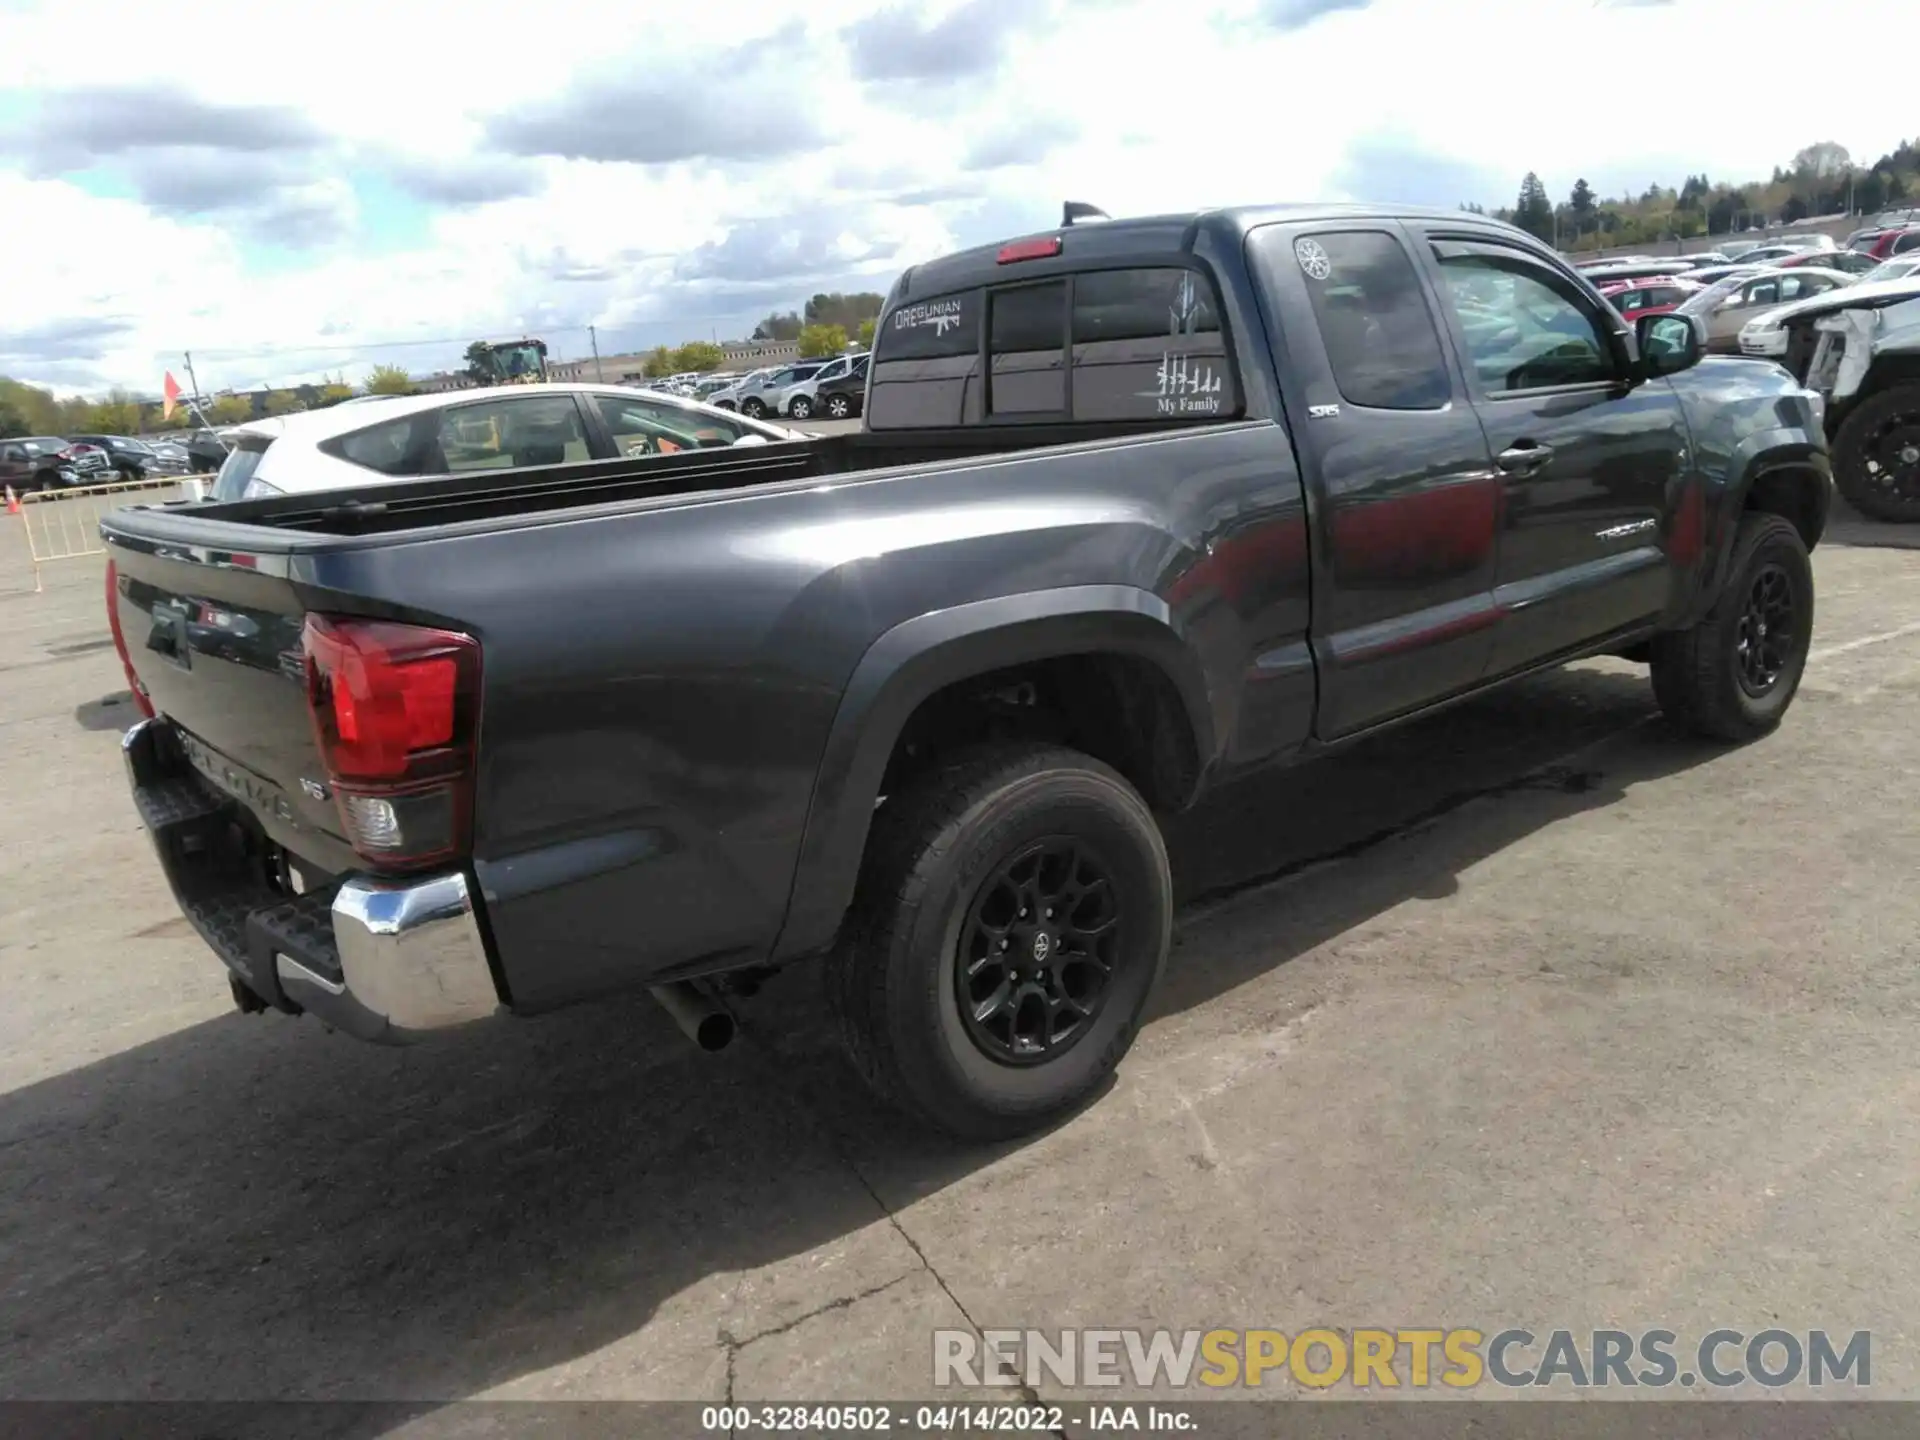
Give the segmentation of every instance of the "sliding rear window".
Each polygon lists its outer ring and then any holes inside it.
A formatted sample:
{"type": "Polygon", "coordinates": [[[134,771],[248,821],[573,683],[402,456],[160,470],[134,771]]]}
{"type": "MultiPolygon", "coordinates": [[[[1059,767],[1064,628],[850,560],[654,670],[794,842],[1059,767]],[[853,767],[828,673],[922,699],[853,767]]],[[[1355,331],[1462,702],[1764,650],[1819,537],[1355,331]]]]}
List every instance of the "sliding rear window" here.
{"type": "Polygon", "coordinates": [[[1037,282],[1015,282],[912,303],[884,317],[874,352],[869,429],[946,428],[972,424],[1022,422],[1202,421],[1238,415],[1242,403],[1221,323],[1218,295],[1210,278],[1196,268],[1159,266],[1078,272],[1037,282]]]}

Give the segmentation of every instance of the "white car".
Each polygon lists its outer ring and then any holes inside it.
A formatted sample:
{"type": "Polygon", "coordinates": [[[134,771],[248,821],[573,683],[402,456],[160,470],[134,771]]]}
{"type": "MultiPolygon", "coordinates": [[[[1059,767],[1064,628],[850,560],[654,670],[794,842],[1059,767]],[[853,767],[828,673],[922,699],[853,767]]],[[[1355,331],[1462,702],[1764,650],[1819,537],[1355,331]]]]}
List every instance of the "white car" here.
{"type": "Polygon", "coordinates": [[[551,383],[499,387],[387,399],[378,405],[336,407],[249,422],[230,431],[231,450],[213,485],[213,499],[232,500],[348,488],[481,471],[528,469],[623,457],[639,458],[691,449],[786,442],[807,438],[797,432],[678,397],[623,387],[551,383]]]}
{"type": "Polygon", "coordinates": [[[1920,272],[1920,253],[1910,253],[1902,256],[1884,261],[1859,276],[1860,284],[1869,284],[1910,278],[1920,272]]]}

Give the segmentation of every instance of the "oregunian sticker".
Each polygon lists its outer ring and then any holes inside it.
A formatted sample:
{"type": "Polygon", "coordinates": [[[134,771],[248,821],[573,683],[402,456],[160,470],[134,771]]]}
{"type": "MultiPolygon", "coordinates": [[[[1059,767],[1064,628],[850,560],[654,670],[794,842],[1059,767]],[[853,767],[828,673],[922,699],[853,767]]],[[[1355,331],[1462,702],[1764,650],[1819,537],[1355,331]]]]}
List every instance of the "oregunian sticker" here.
{"type": "Polygon", "coordinates": [[[1313,238],[1305,237],[1296,241],[1294,247],[1297,259],[1303,271],[1311,278],[1318,281],[1325,281],[1330,277],[1332,269],[1330,257],[1322,245],[1313,238]]]}
{"type": "Polygon", "coordinates": [[[961,323],[961,299],[954,298],[924,302],[895,311],[892,323],[894,330],[903,332],[916,329],[931,328],[936,336],[943,336],[961,323]]]}

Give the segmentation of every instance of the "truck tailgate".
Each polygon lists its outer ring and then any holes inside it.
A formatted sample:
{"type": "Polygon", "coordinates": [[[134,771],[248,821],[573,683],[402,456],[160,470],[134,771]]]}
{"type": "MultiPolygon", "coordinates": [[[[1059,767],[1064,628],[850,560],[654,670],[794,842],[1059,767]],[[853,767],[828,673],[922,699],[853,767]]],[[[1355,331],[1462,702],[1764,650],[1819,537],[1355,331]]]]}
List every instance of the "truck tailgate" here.
{"type": "Polygon", "coordinates": [[[115,577],[110,597],[131,665],[156,711],[177,727],[184,756],[201,777],[252,815],[271,840],[317,869],[333,874],[354,864],[338,814],[323,783],[324,772],[306,700],[302,643],[304,607],[291,581],[270,571],[271,560],[178,548],[113,546],[115,577]]]}

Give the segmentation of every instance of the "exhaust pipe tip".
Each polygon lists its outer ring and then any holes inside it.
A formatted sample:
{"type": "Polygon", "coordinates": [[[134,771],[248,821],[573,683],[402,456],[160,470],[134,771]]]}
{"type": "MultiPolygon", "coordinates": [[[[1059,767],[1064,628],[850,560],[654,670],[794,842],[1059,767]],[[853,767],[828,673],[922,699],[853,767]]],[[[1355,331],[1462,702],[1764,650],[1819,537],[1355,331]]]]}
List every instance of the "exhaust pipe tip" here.
{"type": "Polygon", "coordinates": [[[719,1052],[729,1046],[735,1036],[735,1023],[733,1017],[723,1010],[717,1010],[701,1020],[694,1032],[693,1039],[702,1050],[711,1053],[719,1052]]]}
{"type": "Polygon", "coordinates": [[[736,1027],[733,1015],[689,981],[650,987],[650,992],[686,1036],[702,1051],[713,1053],[727,1048],[735,1037],[736,1027]]]}

